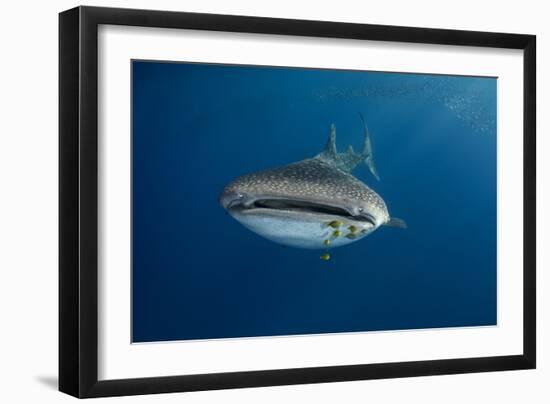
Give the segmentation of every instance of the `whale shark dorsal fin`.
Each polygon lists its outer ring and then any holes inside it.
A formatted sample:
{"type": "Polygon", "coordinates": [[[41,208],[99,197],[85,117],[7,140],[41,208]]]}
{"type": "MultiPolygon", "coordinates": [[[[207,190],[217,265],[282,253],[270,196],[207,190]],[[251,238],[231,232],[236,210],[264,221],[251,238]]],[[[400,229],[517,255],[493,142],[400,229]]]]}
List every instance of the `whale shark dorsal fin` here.
{"type": "Polygon", "coordinates": [[[338,155],[336,147],[336,128],[334,124],[331,124],[329,135],[326,145],[324,149],[321,154],[324,158],[329,160],[333,159],[337,159],[337,155],[338,155]]]}
{"type": "Polygon", "coordinates": [[[363,150],[359,153],[355,152],[351,144],[346,151],[342,153],[338,153],[336,147],[336,129],[334,124],[331,124],[329,138],[323,151],[315,157],[345,172],[351,173],[361,162],[365,162],[373,176],[378,180],[380,180],[374,161],[371,141],[368,128],[364,119],[363,115],[359,113],[364,129],[364,139],[363,150]]]}
{"type": "Polygon", "coordinates": [[[403,219],[393,217],[389,219],[388,222],[384,223],[385,226],[399,228],[405,229],[407,228],[407,224],[406,223],[403,219]]]}

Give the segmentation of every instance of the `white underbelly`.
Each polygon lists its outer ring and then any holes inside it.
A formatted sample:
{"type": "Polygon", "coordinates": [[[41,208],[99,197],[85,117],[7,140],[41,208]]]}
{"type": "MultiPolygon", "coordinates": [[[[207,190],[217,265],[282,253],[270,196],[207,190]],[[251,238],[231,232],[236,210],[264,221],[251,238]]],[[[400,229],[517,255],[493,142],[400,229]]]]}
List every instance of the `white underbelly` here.
{"type": "Polygon", "coordinates": [[[235,219],[252,231],[271,241],[287,246],[309,249],[324,249],[338,247],[355,242],[374,231],[379,226],[373,226],[372,223],[347,220],[339,216],[323,215],[301,212],[268,212],[264,209],[254,209],[232,214],[235,219]]]}

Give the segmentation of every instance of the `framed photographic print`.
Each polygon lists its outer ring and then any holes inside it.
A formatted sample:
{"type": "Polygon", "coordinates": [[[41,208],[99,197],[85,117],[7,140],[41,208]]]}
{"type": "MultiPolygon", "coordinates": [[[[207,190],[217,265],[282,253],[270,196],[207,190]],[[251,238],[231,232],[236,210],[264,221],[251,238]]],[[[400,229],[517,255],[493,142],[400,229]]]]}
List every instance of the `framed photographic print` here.
{"type": "Polygon", "coordinates": [[[535,368],[535,36],[525,35],[188,13],[80,7],[60,13],[60,390],[78,398],[523,369],[535,368]]]}

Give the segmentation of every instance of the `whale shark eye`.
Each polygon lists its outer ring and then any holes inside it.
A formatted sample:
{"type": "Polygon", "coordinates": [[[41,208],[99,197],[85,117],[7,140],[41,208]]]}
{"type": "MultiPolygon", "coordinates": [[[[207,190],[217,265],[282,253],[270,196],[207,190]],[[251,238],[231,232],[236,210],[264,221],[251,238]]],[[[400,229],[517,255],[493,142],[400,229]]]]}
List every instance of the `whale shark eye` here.
{"type": "Polygon", "coordinates": [[[361,207],[360,208],[359,206],[358,211],[362,213],[364,209],[361,207]]]}
{"type": "Polygon", "coordinates": [[[240,193],[236,196],[240,199],[244,198],[244,195],[240,193]]]}

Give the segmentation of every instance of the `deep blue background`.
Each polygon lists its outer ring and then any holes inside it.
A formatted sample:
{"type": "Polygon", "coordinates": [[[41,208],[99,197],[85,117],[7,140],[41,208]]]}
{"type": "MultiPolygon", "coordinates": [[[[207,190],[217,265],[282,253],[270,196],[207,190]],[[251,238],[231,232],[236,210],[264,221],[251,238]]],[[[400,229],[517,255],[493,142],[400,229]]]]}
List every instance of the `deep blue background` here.
{"type": "Polygon", "coordinates": [[[481,78],[341,71],[133,61],[133,342],[152,341],[484,325],[496,324],[496,78],[481,78]],[[243,174],[282,165],[316,155],[325,144],[331,122],[336,124],[339,150],[351,143],[359,149],[363,137],[358,112],[363,112],[370,127],[381,182],[376,182],[363,164],[353,173],[385,198],[391,215],[403,218],[410,227],[406,230],[383,227],[359,242],[332,250],[330,262],[319,260],[319,251],[284,248],[245,229],[219,206],[217,198],[226,183],[243,174]]]}

